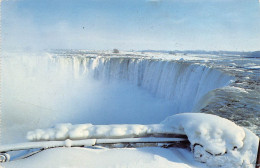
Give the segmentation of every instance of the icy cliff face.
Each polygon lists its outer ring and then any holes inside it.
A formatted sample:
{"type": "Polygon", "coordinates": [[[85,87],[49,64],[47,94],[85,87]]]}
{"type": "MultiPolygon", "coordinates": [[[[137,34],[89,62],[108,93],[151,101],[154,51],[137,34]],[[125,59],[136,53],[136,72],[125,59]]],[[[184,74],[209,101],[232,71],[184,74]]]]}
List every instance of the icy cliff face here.
{"type": "Polygon", "coordinates": [[[182,62],[164,61],[154,59],[114,57],[83,57],[79,56],[65,57],[53,57],[53,62],[58,64],[61,68],[73,72],[72,76],[76,78],[84,76],[89,77],[94,77],[94,79],[101,80],[107,82],[115,80],[122,80],[130,82],[152,93],[156,96],[170,100],[174,106],[173,113],[187,112],[191,112],[202,97],[209,91],[228,85],[232,78],[232,77],[216,70],[202,66],[182,62]]]}

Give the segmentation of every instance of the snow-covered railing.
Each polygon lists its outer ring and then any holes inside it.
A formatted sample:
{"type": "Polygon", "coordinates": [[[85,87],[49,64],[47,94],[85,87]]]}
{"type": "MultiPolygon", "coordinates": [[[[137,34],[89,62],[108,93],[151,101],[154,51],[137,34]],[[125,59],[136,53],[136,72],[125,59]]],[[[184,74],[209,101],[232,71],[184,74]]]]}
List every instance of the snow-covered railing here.
{"type": "Polygon", "coordinates": [[[73,140],[90,139],[113,138],[111,139],[126,138],[148,137],[150,136],[159,137],[163,137],[167,136],[173,138],[188,138],[185,134],[177,129],[173,130],[172,128],[166,127],[162,124],[143,125],[137,124],[133,124],[103,125],[81,124],[77,125],[73,125],[69,123],[64,124],[58,124],[52,128],[44,129],[38,129],[34,131],[27,132],[27,139],[31,141],[57,140],[64,140],[69,139],[73,140]]]}
{"type": "MultiPolygon", "coordinates": [[[[31,141],[40,141],[38,142],[27,142],[34,144],[49,144],[53,142],[59,143],[63,146],[69,147],[75,145],[80,142],[87,141],[87,142],[94,141],[89,145],[128,143],[140,143],[185,142],[189,141],[191,149],[194,155],[195,160],[205,163],[210,167],[247,168],[251,168],[258,167],[259,161],[259,137],[247,129],[243,128],[228,120],[211,114],[195,113],[184,113],[171,116],[167,118],[159,124],[149,125],[126,124],[124,125],[101,125],[83,124],[79,125],[63,124],[56,125],[55,127],[47,129],[38,129],[34,131],[28,132],[27,138],[31,141]]],[[[7,150],[7,146],[1,146],[0,151],[7,150]]]]}
{"type": "Polygon", "coordinates": [[[91,124],[75,125],[67,124],[63,124],[47,129],[39,129],[28,133],[27,138],[34,141],[39,140],[57,140],[70,138],[71,139],[98,138],[126,138],[139,136],[143,136],[147,134],[177,134],[186,135],[191,145],[191,149],[193,150],[195,160],[206,163],[207,165],[212,167],[216,166],[241,167],[251,167],[256,164],[256,160],[259,138],[253,133],[247,129],[243,128],[228,120],[211,114],[195,113],[184,113],[171,116],[167,118],[159,124],[149,125],[99,125],[95,126],[91,124]]]}

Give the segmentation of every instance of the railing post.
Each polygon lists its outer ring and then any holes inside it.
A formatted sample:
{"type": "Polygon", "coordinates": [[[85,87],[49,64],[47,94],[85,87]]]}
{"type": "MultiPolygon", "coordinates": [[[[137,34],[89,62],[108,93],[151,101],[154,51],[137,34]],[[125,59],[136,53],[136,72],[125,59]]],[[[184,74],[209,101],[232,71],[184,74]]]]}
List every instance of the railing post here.
{"type": "Polygon", "coordinates": [[[256,168],[260,168],[260,140],[259,138],[258,150],[256,162],[256,168]]]}

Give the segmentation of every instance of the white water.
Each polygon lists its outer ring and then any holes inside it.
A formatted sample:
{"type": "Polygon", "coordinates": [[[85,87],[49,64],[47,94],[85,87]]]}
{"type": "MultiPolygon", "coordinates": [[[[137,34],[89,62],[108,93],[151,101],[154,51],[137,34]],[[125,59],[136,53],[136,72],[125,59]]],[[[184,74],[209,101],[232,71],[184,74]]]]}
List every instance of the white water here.
{"type": "Polygon", "coordinates": [[[108,82],[116,80],[127,81],[147,90],[157,97],[172,101],[171,102],[175,107],[171,110],[175,113],[186,112],[191,112],[199,100],[208,92],[214,89],[228,85],[232,78],[232,77],[218,71],[204,66],[194,65],[187,63],[179,62],[154,60],[150,59],[130,58],[113,58],[99,57],[93,58],[74,56],[76,57],[55,57],[53,61],[59,64],[63,69],[71,71],[72,69],[74,78],[78,78],[80,76],[93,76],[94,79],[101,80],[108,82]]]}
{"type": "Polygon", "coordinates": [[[185,63],[136,58],[86,57],[50,57],[34,55],[30,56],[13,54],[3,59],[3,74],[2,81],[3,95],[2,108],[2,143],[12,143],[26,140],[26,132],[38,128],[46,128],[58,123],[69,122],[75,124],[90,122],[94,124],[147,124],[158,123],[168,116],[178,113],[192,111],[201,97],[211,90],[227,85],[232,78],[216,70],[202,66],[185,63]]]}
{"type": "Polygon", "coordinates": [[[168,61],[163,61],[150,59],[130,58],[107,58],[105,57],[87,58],[75,56],[76,57],[55,57],[54,62],[57,63],[66,70],[73,70],[74,74],[73,73],[74,78],[78,78],[80,76],[92,76],[98,80],[102,80],[106,82],[115,81],[113,80],[127,81],[148,91],[157,97],[166,99],[167,100],[171,100],[171,104],[175,107],[171,110],[175,113],[186,112],[191,112],[203,95],[212,90],[218,88],[228,85],[232,78],[232,77],[218,71],[204,66],[194,65],[188,63],[168,61]]]}

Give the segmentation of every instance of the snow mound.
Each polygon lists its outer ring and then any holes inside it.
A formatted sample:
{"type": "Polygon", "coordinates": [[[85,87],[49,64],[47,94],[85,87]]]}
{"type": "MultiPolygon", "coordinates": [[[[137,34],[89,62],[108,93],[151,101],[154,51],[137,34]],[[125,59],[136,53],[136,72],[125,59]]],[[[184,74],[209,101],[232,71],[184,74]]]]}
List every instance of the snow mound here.
{"type": "Polygon", "coordinates": [[[197,113],[193,113],[187,114],[181,114],[175,115],[167,118],[161,123],[170,127],[176,128],[182,131],[188,135],[189,141],[193,144],[203,144],[204,148],[208,151],[214,154],[224,154],[227,148],[232,150],[235,146],[239,148],[243,147],[243,139],[245,138],[245,134],[244,129],[238,126],[234,123],[226,119],[216,116],[208,114],[197,113]]]}
{"type": "Polygon", "coordinates": [[[208,166],[213,167],[239,168],[240,167],[246,168],[253,167],[256,160],[259,138],[254,134],[250,131],[245,128],[241,128],[231,121],[214,115],[209,114],[197,113],[184,113],[168,117],[161,123],[167,127],[171,127],[173,129],[178,129],[187,135],[189,140],[191,143],[191,147],[194,153],[194,158],[199,161],[207,164],[208,166]]]}
{"type": "Polygon", "coordinates": [[[210,167],[243,168],[247,168],[254,167],[256,160],[259,138],[250,131],[237,125],[231,121],[211,114],[195,113],[183,113],[181,114],[174,115],[167,118],[159,124],[147,125],[130,124],[120,125],[101,125],[83,124],[79,125],[65,124],[60,124],[48,129],[39,129],[34,131],[28,132],[27,139],[32,141],[47,140],[81,139],[94,138],[126,138],[159,133],[170,133],[187,135],[190,142],[192,151],[193,151],[195,160],[205,163],[210,167]]]}

